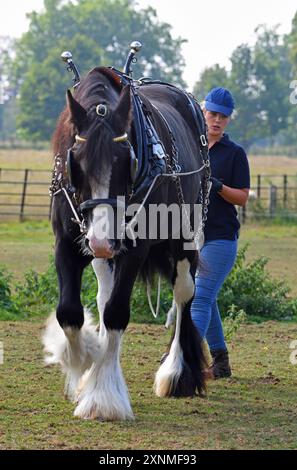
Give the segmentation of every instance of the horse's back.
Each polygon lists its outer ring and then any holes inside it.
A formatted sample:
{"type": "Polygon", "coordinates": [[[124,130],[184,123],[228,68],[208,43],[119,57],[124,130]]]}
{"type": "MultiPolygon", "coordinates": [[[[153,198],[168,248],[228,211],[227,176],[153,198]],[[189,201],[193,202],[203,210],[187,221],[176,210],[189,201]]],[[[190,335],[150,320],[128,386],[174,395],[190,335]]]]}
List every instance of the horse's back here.
{"type": "Polygon", "coordinates": [[[139,95],[143,96],[159,109],[164,108],[174,111],[175,110],[186,107],[186,102],[185,97],[183,92],[177,88],[169,85],[163,84],[154,83],[150,84],[142,85],[139,91],[139,95]]]}

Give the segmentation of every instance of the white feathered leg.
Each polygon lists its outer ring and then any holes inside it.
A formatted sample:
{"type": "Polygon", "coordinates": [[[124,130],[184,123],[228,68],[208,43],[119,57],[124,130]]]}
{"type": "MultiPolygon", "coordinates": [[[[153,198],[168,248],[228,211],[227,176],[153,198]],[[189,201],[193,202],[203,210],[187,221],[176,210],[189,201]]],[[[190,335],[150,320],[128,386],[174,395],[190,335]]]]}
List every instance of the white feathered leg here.
{"type": "Polygon", "coordinates": [[[106,260],[95,259],[92,264],[98,280],[99,286],[99,292],[97,297],[98,307],[100,315],[100,326],[99,335],[100,353],[89,371],[87,371],[80,382],[78,398],[78,405],[73,415],[87,419],[120,420],[133,419],[133,413],[130,404],[129,395],[122,372],[120,364],[120,351],[122,331],[116,330],[107,330],[104,325],[103,316],[106,303],[109,299],[114,285],[114,273],[106,260]]]}
{"type": "Polygon", "coordinates": [[[100,337],[101,359],[94,363],[83,379],[82,389],[79,394],[78,405],[73,415],[88,419],[93,419],[97,418],[110,421],[119,420],[133,419],[133,413],[130,404],[128,391],[122,373],[119,359],[120,355],[120,348],[122,332],[115,330],[105,330],[104,334],[100,337]]]}
{"type": "Polygon", "coordinates": [[[165,328],[167,328],[167,329],[173,324],[176,317],[177,311],[177,307],[174,299],[173,298],[172,304],[170,309],[167,313],[166,323],[165,324],[165,328]]]}
{"type": "Polygon", "coordinates": [[[65,387],[65,397],[73,401],[76,401],[76,393],[79,381],[84,372],[91,367],[92,363],[99,354],[99,345],[97,336],[93,322],[92,315],[87,311],[85,311],[85,320],[82,329],[67,327],[63,330],[56,319],[56,315],[52,314],[49,318],[42,338],[46,355],[45,362],[48,365],[56,363],[61,365],[62,369],[66,376],[65,387]]]}
{"type": "Polygon", "coordinates": [[[171,344],[169,354],[161,365],[156,374],[154,388],[156,395],[160,397],[170,396],[182,373],[183,369],[183,355],[179,339],[180,339],[181,319],[184,306],[191,298],[194,292],[194,284],[190,272],[190,264],[187,258],[177,262],[177,275],[174,287],[174,299],[176,306],[177,313],[176,318],[176,326],[174,338],[171,344]]]}

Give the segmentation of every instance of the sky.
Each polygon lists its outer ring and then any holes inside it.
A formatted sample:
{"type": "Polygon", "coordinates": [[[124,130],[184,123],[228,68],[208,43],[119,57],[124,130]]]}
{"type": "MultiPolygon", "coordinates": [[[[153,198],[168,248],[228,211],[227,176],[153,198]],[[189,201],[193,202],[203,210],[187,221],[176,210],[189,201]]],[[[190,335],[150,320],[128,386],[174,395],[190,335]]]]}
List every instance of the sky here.
{"type": "MultiPolygon", "coordinates": [[[[189,41],[183,47],[183,53],[186,63],[184,77],[190,88],[198,79],[200,74],[204,69],[217,63],[228,68],[230,64],[229,59],[234,49],[242,43],[254,44],[255,40],[255,28],[260,24],[266,24],[270,27],[280,23],[279,33],[290,33],[292,20],[297,10],[297,0],[249,0],[245,1],[241,0],[137,0],[140,7],[152,6],[156,9],[159,19],[172,25],[172,37],[180,36],[189,41]]],[[[0,35],[20,36],[28,27],[25,13],[33,10],[40,11],[43,6],[43,0],[8,0],[1,10],[0,21],[0,35]]],[[[131,38],[132,41],[139,38],[131,38]]]]}

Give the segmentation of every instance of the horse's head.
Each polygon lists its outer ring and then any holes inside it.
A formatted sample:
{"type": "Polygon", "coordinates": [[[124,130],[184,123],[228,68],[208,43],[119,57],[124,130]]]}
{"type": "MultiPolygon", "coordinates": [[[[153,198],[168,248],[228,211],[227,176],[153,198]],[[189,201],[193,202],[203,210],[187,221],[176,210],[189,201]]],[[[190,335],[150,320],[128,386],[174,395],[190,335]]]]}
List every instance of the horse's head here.
{"type": "Polygon", "coordinates": [[[80,207],[87,225],[86,246],[96,258],[111,258],[120,250],[121,246],[119,223],[115,223],[120,220],[119,211],[119,195],[122,202],[122,218],[124,214],[124,201],[129,191],[133,177],[131,165],[131,156],[133,152],[128,136],[131,122],[131,104],[130,87],[126,86],[119,96],[113,88],[103,84],[101,94],[97,94],[96,102],[88,106],[84,106],[84,100],[75,99],[68,90],[67,97],[70,119],[73,124],[76,136],[74,145],[68,152],[67,163],[70,182],[74,187],[82,202],[80,207]]]}

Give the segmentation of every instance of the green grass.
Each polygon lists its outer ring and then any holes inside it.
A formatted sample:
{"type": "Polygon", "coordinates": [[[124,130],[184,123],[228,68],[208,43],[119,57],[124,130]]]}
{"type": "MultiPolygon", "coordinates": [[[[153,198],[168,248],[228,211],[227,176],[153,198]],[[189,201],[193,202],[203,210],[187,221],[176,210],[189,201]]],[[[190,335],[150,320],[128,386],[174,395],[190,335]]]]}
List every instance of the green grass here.
{"type": "Polygon", "coordinates": [[[46,150],[24,149],[0,149],[0,168],[8,169],[32,169],[47,170],[52,168],[52,164],[53,158],[51,149],[46,150]]]}
{"type": "Polygon", "coordinates": [[[297,175],[297,158],[291,158],[283,156],[249,156],[248,158],[249,160],[251,175],[263,174],[270,175],[281,175],[285,174],[290,175],[297,175]]]}
{"type": "MultiPolygon", "coordinates": [[[[21,280],[24,273],[30,269],[33,269],[39,272],[44,272],[47,266],[49,254],[53,253],[54,239],[49,222],[25,222],[21,224],[16,223],[0,223],[0,264],[5,264],[12,273],[16,279],[21,280]]],[[[297,285],[295,280],[297,251],[297,224],[284,224],[280,225],[272,224],[254,224],[249,222],[242,227],[240,238],[240,246],[248,242],[250,246],[247,253],[248,262],[262,255],[269,257],[268,267],[269,271],[278,279],[283,279],[287,281],[292,290],[292,294],[297,295],[297,285]]]]}
{"type": "Polygon", "coordinates": [[[22,223],[14,222],[0,224],[0,264],[6,265],[13,274],[15,279],[21,280],[25,272],[31,269],[41,272],[45,271],[48,264],[49,254],[53,253],[54,239],[50,223],[42,220],[41,222],[26,222],[22,223]]]}
{"type": "Polygon", "coordinates": [[[257,224],[249,222],[242,227],[240,237],[240,246],[249,242],[249,248],[247,252],[247,261],[250,261],[260,256],[266,256],[269,260],[267,268],[276,279],[285,280],[288,284],[292,291],[292,295],[297,296],[296,271],[297,249],[297,223],[291,224],[257,223],[257,224]]]}
{"type": "MultiPolygon", "coordinates": [[[[4,344],[4,364],[0,366],[0,449],[227,449],[297,449],[297,415],[296,402],[297,368],[289,362],[291,340],[297,340],[297,325],[293,323],[268,322],[241,326],[229,346],[233,370],[233,378],[209,384],[208,397],[204,399],[160,399],[154,396],[152,389],[154,377],[161,356],[169,339],[169,332],[164,332],[163,326],[130,324],[124,338],[122,361],[125,376],[127,380],[136,419],[133,423],[105,423],[80,420],[72,416],[74,406],[63,399],[63,378],[57,366],[48,369],[43,366],[43,358],[40,338],[43,326],[38,320],[28,322],[0,322],[0,339],[4,344]]],[[[0,241],[1,263],[5,262],[16,279],[21,279],[25,271],[29,269],[44,271],[48,263],[48,256],[53,250],[54,239],[48,222],[26,222],[22,224],[10,223],[0,225],[0,241]]],[[[261,255],[267,255],[270,259],[268,266],[276,278],[285,277],[297,295],[295,278],[297,253],[297,226],[292,224],[283,225],[247,224],[241,230],[240,244],[249,242],[248,258],[252,259],[261,255]]]]}
{"type": "MultiPolygon", "coordinates": [[[[52,160],[53,158],[50,146],[48,150],[24,149],[0,149],[0,168],[9,168],[22,169],[26,168],[37,169],[50,169],[52,166],[52,160]]],[[[297,158],[291,158],[284,156],[249,156],[251,174],[255,175],[260,173],[265,174],[297,174],[297,158]]]]}
{"type": "Polygon", "coordinates": [[[297,338],[297,324],[268,322],[258,325],[246,325],[241,327],[229,346],[233,370],[232,378],[209,383],[208,398],[162,399],[155,396],[152,391],[154,376],[169,336],[162,327],[154,325],[130,325],[125,335],[122,356],[122,365],[131,396],[132,405],[136,418],[134,422],[119,422],[113,423],[81,420],[73,417],[74,406],[63,399],[63,378],[57,366],[44,368],[40,337],[43,324],[28,322],[2,322],[0,339],[4,344],[4,364],[0,366],[1,387],[0,396],[0,449],[200,449],[297,449],[297,415],[296,402],[297,368],[289,362],[290,342],[297,338]]]}

